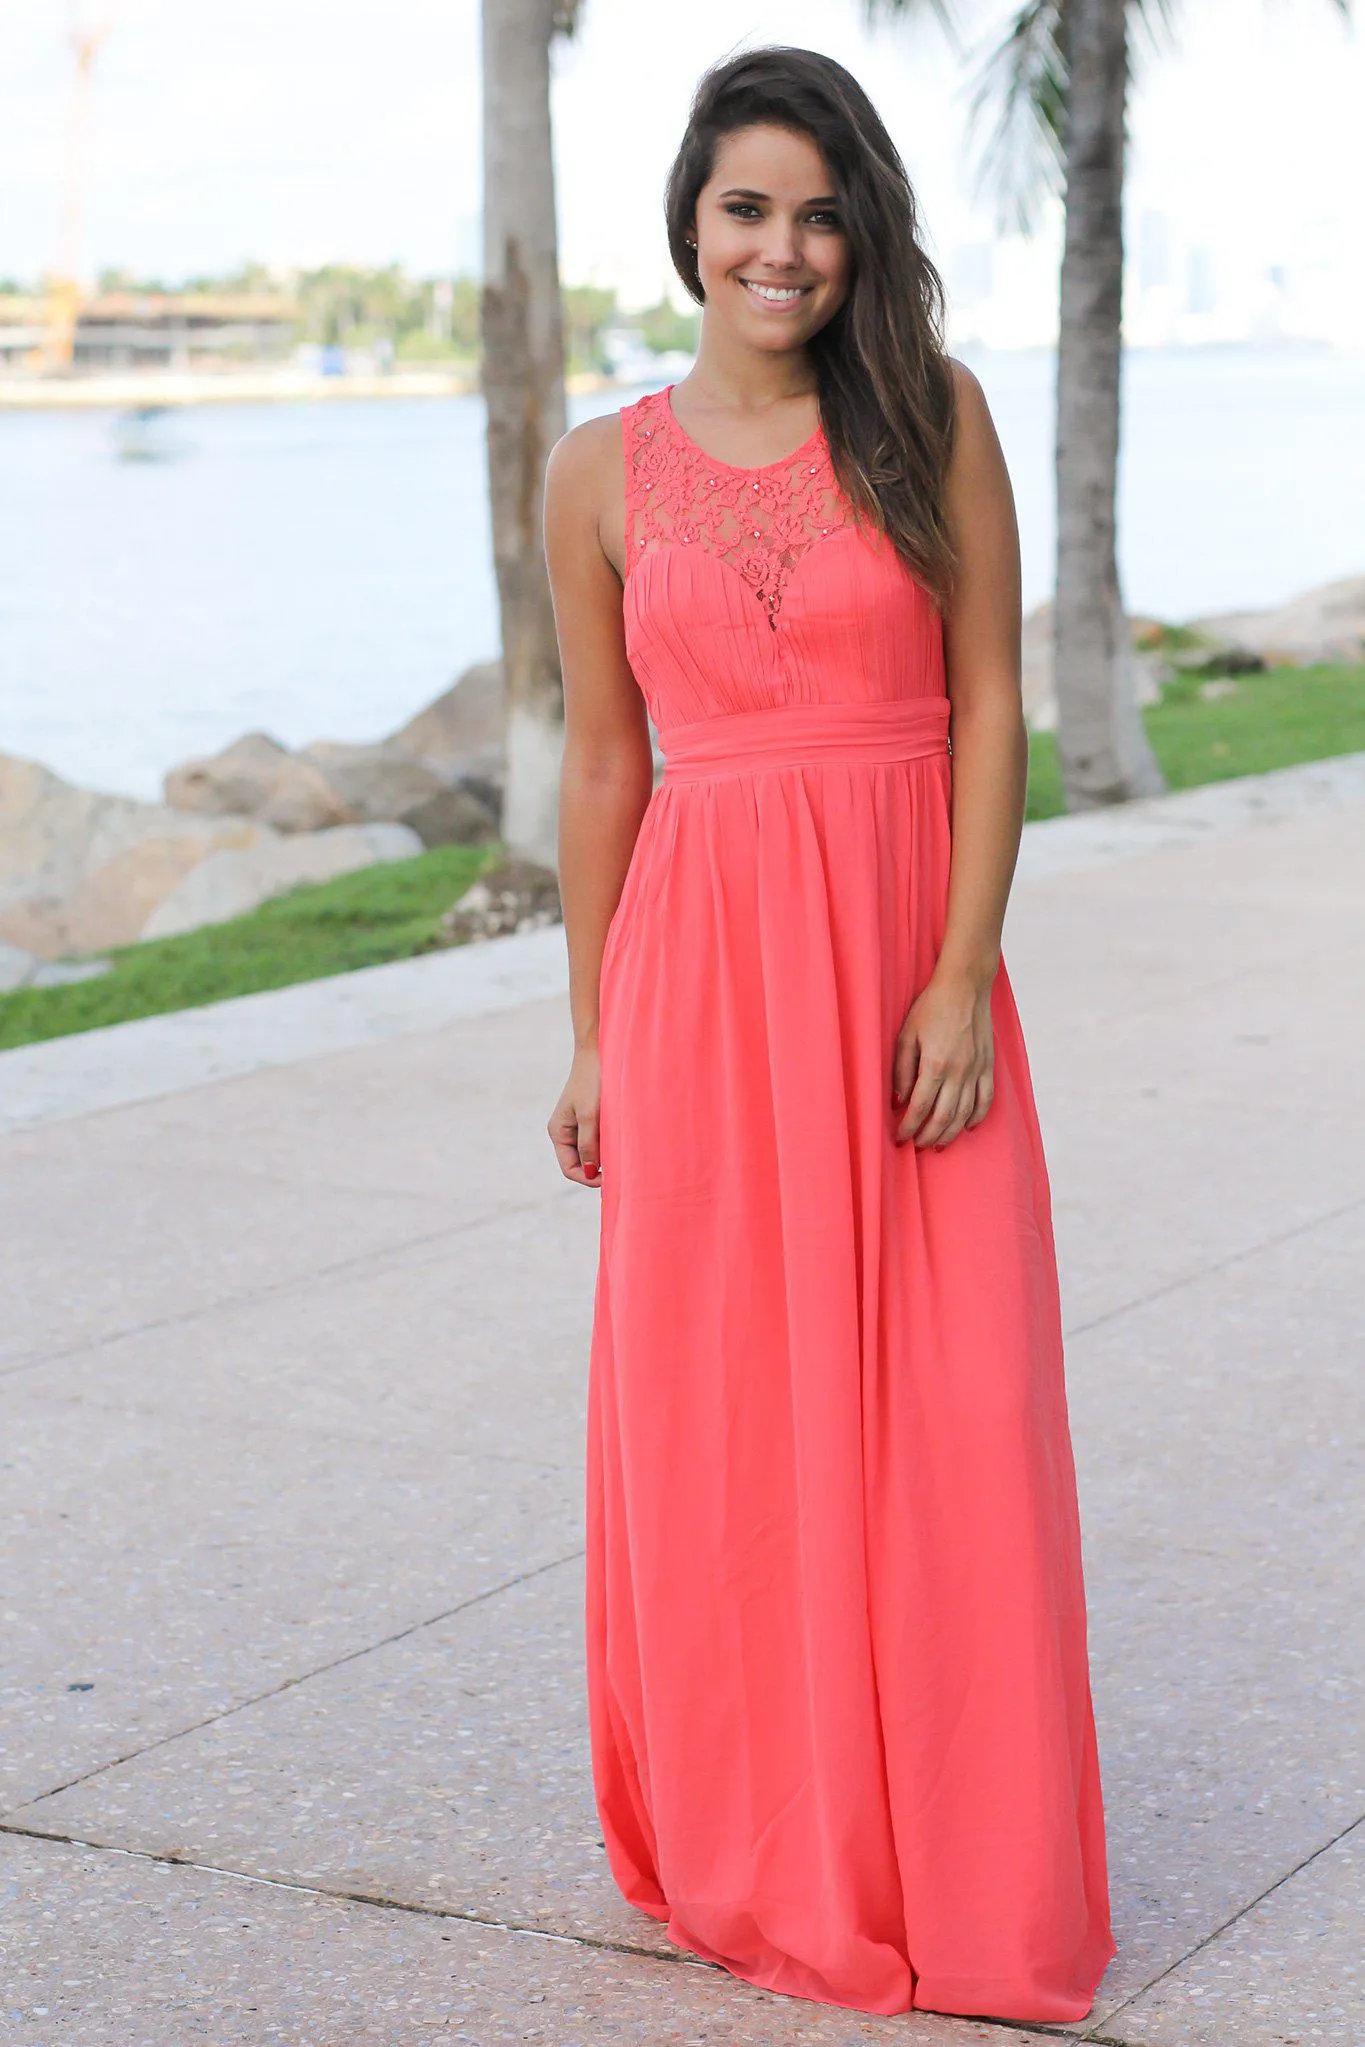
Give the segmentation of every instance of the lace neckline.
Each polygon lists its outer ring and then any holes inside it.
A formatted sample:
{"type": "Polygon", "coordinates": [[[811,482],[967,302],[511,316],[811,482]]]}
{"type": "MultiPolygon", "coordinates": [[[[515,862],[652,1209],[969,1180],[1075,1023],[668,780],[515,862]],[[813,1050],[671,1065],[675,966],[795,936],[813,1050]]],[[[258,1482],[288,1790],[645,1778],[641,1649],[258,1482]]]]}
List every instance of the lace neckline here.
{"type": "Polygon", "coordinates": [[[622,409],[627,491],[626,578],[643,557],[666,550],[702,552],[714,556],[745,583],[775,630],[790,577],[812,547],[853,523],[854,513],[835,477],[831,452],[821,425],[798,449],[772,463],[751,467],[725,463],[708,455],[685,431],[672,412],[669,385],[622,409]]]}
{"type": "Polygon", "coordinates": [[[668,384],[662,394],[662,410],[672,430],[692,453],[713,468],[738,475],[759,476],[771,471],[788,469],[823,442],[823,425],[819,422],[805,441],[787,455],[762,465],[738,465],[716,458],[700,446],[680,423],[673,406],[672,395],[676,385],[668,384]]]}

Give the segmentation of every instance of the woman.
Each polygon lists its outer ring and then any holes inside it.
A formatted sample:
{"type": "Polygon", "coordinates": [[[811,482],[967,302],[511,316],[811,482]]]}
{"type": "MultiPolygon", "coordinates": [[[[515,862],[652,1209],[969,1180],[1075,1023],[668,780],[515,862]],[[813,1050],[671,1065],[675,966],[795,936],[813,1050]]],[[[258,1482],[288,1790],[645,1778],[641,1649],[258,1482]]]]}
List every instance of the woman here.
{"type": "Polygon", "coordinates": [[[570,432],[553,450],[546,485],[547,542],[567,701],[559,835],[576,1049],[549,1127],[565,1177],[601,1189],[601,1239],[589,1377],[587,1663],[594,1781],[609,1862],[622,1892],[683,1947],[760,1986],[877,2014],[920,2009],[1038,2022],[1082,2018],[1113,1950],[1048,1184],[1020,1026],[999,946],[1025,795],[1018,544],[1010,487],[980,385],[942,350],[942,298],[901,161],[866,95],[839,64],[799,49],[742,54],[703,79],[667,190],[671,255],[703,313],[696,365],[679,384],[570,432]],[[666,758],[655,790],[647,708],[666,758]]]}

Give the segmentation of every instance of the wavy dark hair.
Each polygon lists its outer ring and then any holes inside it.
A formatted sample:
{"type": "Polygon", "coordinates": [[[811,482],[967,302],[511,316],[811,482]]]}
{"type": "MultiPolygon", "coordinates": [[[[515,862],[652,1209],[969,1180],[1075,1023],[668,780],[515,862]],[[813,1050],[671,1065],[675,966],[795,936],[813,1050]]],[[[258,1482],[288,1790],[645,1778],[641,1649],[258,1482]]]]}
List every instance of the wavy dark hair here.
{"type": "Polygon", "coordinates": [[[842,306],[808,346],[816,369],[820,415],[839,482],[858,513],[889,538],[906,565],[942,606],[949,594],[955,563],[943,499],[955,425],[955,385],[944,342],[944,291],[941,276],[922,247],[917,202],[901,157],[865,91],[845,68],[827,56],[799,48],[773,46],[743,53],[711,68],[699,82],[684,135],[666,183],[666,216],[671,259],[693,299],[705,303],[695,250],[689,247],[698,197],[711,175],[721,138],[755,124],[775,126],[808,136],[819,149],[831,173],[851,256],[850,288],[842,306]]]}

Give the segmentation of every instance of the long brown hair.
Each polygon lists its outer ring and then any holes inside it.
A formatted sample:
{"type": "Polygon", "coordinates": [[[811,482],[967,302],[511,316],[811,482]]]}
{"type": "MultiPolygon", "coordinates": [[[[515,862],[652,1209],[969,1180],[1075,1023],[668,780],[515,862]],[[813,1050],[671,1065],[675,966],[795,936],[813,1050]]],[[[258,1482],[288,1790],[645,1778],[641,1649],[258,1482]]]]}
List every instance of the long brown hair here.
{"type": "Polygon", "coordinates": [[[908,567],[942,605],[951,586],[954,558],[943,497],[955,422],[955,386],[944,342],[944,292],[941,277],[921,245],[918,206],[901,157],[867,94],[847,70],[829,57],[799,48],[769,47],[743,53],[708,70],[698,85],[683,138],[667,179],[666,212],[670,254],[683,283],[697,303],[705,302],[694,249],[689,247],[698,196],[712,174],[719,140],[740,129],[761,123],[805,134],[817,145],[831,172],[851,255],[851,286],[841,308],[808,345],[816,370],[820,415],[839,482],[856,509],[889,538],[908,567]]]}

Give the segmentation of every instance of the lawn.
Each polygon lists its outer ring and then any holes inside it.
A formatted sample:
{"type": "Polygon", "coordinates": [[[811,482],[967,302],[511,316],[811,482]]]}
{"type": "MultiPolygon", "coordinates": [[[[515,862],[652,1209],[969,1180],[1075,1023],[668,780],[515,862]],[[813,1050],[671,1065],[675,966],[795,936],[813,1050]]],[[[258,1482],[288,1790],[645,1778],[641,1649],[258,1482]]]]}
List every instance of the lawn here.
{"type": "MultiPolygon", "coordinates": [[[[379,865],[321,885],[296,889],[229,923],[116,951],[112,971],[98,979],[51,989],[21,991],[0,997],[0,1049],[323,977],[420,953],[439,944],[439,919],[480,871],[502,857],[501,846],[438,848],[410,860],[379,865]]],[[[1202,678],[1182,675],[1144,715],[1149,735],[1171,789],[1185,788],[1365,749],[1365,666],[1325,666],[1236,677],[1230,695],[1201,696],[1202,678]]],[[[1055,740],[1041,733],[1030,740],[1029,819],[1059,815],[1064,809],[1055,740]]]]}
{"type": "MultiPolygon", "coordinates": [[[[1206,677],[1181,676],[1165,688],[1161,702],[1144,711],[1147,732],[1171,790],[1183,789],[1365,749],[1365,666],[1323,666],[1308,668],[1283,668],[1227,679],[1213,678],[1216,688],[1232,691],[1211,701],[1199,693],[1206,677]]],[[[1030,741],[1028,819],[1057,816],[1065,810],[1055,740],[1051,734],[1035,734],[1030,741]]]]}
{"type": "Polygon", "coordinates": [[[81,1032],[134,1018],[201,1006],[227,998],[323,977],[410,956],[436,946],[441,916],[502,850],[499,846],[453,846],[434,849],[411,859],[376,865],[322,884],[297,888],[229,922],[113,951],[111,971],[97,979],[46,989],[22,990],[0,997],[0,1048],[81,1032]]]}

